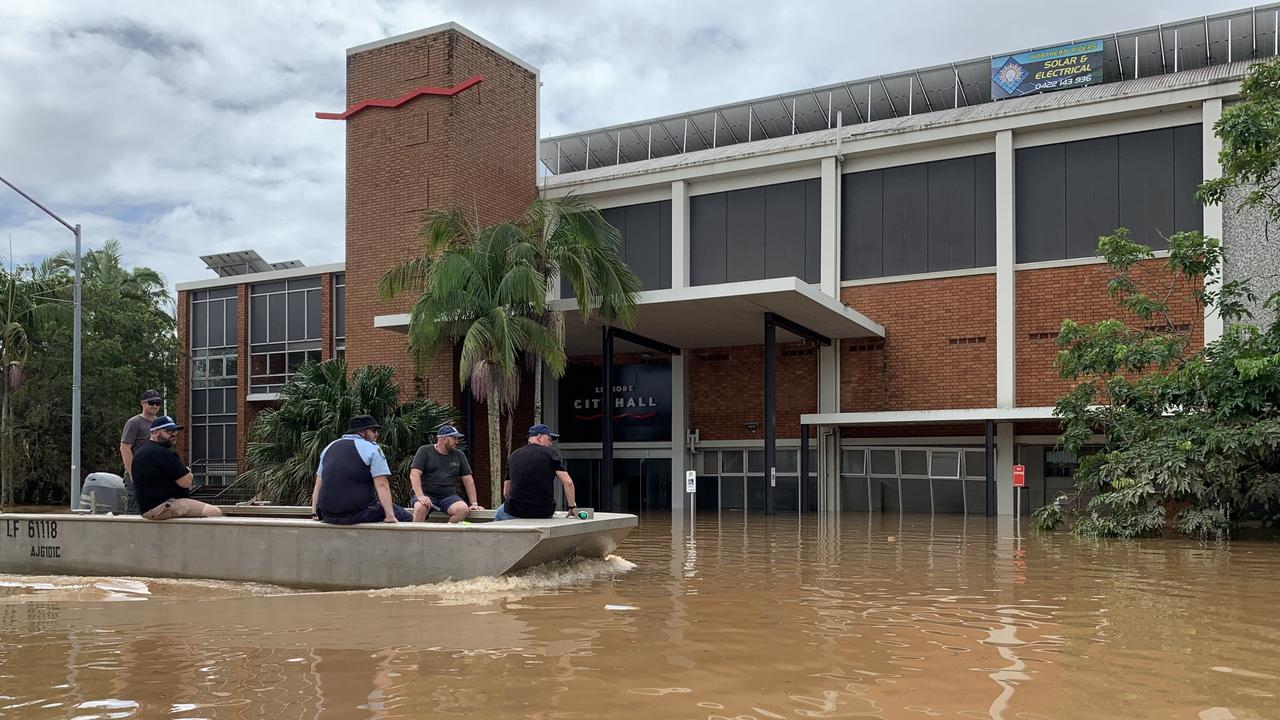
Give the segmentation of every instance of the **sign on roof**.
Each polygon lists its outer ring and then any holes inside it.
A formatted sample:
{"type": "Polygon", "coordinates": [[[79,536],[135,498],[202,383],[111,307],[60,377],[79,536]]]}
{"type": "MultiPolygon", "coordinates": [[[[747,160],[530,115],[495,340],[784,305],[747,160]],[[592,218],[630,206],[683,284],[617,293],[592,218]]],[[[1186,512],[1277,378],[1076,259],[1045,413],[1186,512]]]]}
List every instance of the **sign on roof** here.
{"type": "Polygon", "coordinates": [[[1097,83],[1103,81],[1104,47],[1102,39],[1082,42],[1025,52],[1016,55],[993,58],[991,62],[992,80],[992,99],[997,100],[1097,83]]]}

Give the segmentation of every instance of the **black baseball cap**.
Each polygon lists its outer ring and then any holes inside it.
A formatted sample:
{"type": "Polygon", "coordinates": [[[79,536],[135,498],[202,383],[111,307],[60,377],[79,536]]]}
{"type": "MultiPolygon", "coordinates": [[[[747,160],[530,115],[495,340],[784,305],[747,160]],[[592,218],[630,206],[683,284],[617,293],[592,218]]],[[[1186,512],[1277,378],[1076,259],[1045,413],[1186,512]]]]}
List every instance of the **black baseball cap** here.
{"type": "Polygon", "coordinates": [[[143,394],[141,398],[141,402],[156,401],[162,401],[162,395],[157,391],[153,389],[148,389],[143,394]]]}
{"type": "Polygon", "coordinates": [[[359,415],[351,418],[348,425],[347,433],[357,433],[369,429],[380,429],[380,425],[375,418],[369,415],[359,415]]]}

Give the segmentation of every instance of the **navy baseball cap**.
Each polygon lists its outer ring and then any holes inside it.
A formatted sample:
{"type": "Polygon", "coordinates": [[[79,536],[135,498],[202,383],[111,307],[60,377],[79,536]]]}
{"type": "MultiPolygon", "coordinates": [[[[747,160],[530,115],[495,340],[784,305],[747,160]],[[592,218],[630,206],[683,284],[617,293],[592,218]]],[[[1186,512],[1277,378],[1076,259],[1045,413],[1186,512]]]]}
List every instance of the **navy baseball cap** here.
{"type": "Polygon", "coordinates": [[[173,430],[175,431],[183,429],[183,426],[179,425],[169,416],[159,416],[153,420],[150,429],[151,433],[160,430],[173,430]]]}
{"type": "Polygon", "coordinates": [[[452,425],[447,424],[440,427],[437,432],[437,437],[450,437],[461,438],[465,436],[452,425]]]}
{"type": "Polygon", "coordinates": [[[143,393],[141,400],[142,402],[155,401],[162,401],[163,398],[159,392],[153,389],[149,389],[143,393]]]}
{"type": "Polygon", "coordinates": [[[528,436],[531,437],[544,434],[549,436],[553,439],[558,439],[560,435],[552,431],[548,425],[539,423],[532,426],[528,429],[528,436]]]}

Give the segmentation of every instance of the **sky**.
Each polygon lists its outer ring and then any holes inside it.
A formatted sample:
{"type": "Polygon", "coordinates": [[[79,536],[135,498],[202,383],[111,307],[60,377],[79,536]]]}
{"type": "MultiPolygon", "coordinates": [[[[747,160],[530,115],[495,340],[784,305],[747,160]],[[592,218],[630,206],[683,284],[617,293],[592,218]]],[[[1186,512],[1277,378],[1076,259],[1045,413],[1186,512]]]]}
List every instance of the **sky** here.
{"type": "MultiPolygon", "coordinates": [[[[86,252],[115,237],[122,243],[126,264],[151,266],[174,283],[213,277],[197,256],[253,248],[269,261],[298,259],[309,265],[342,261],[344,252],[344,124],[314,119],[314,112],[345,109],[345,48],[453,20],[541,69],[543,136],[637,120],[807,87],[1082,38],[1246,7],[1240,0],[1076,0],[1070,4],[972,0],[910,0],[872,3],[861,0],[623,2],[470,0],[312,0],[152,2],[147,0],[0,1],[0,173],[71,223],[82,224],[86,252]]],[[[0,257],[21,263],[73,248],[72,234],[0,185],[0,257]]]]}

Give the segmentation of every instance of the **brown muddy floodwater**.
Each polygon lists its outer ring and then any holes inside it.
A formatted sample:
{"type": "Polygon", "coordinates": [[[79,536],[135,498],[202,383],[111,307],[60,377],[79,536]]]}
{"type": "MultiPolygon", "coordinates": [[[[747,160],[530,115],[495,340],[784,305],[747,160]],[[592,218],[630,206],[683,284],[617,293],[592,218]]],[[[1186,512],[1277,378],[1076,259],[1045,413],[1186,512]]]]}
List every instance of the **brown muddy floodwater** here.
{"type": "Polygon", "coordinates": [[[840,718],[1280,718],[1280,543],[1245,542],[1217,545],[1177,541],[1093,542],[1060,535],[1017,539],[1013,525],[979,518],[851,515],[774,518],[700,516],[692,532],[687,518],[649,515],[613,558],[537,569],[525,575],[393,590],[314,593],[218,581],[0,576],[0,716],[22,718],[402,718],[436,716],[567,718],[840,718]]]}

